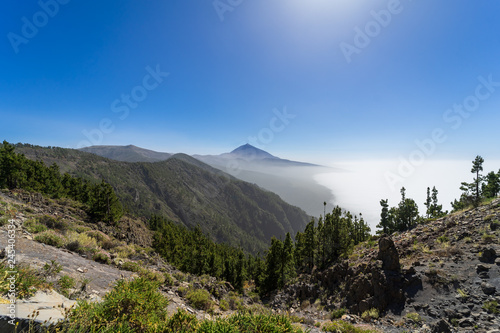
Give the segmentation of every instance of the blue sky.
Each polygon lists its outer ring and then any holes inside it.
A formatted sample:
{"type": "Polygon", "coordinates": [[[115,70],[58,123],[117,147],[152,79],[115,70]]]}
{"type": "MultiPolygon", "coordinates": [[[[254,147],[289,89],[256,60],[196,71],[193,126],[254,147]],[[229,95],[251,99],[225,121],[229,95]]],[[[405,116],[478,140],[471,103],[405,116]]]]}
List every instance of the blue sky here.
{"type": "Polygon", "coordinates": [[[278,156],[309,161],[409,157],[418,147],[415,140],[434,140],[435,146],[426,158],[433,159],[457,158],[471,160],[479,153],[487,159],[499,158],[500,88],[500,1],[431,0],[370,1],[334,0],[237,0],[206,1],[182,0],[121,1],[42,0],[38,1],[10,1],[4,5],[0,17],[0,92],[1,140],[67,147],[77,147],[86,143],[123,145],[132,144],[161,151],[208,154],[226,152],[248,141],[278,156]],[[450,109],[466,102],[473,111],[460,114],[450,109]],[[441,142],[435,142],[431,132],[441,129],[441,142]],[[130,105],[123,101],[128,94],[130,105]]]}

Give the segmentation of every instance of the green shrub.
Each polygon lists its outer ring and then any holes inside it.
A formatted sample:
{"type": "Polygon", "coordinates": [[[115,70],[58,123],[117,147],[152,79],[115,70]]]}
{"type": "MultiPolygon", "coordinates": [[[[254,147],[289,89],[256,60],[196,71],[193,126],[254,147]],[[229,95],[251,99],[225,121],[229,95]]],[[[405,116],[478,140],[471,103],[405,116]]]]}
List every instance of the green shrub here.
{"type": "Polygon", "coordinates": [[[47,245],[54,246],[59,248],[63,246],[64,245],[64,241],[62,237],[53,231],[52,230],[48,230],[43,232],[42,232],[35,235],[34,240],[47,245]]]}
{"type": "Polygon", "coordinates": [[[362,316],[361,316],[363,320],[368,321],[372,319],[378,319],[379,317],[379,313],[378,309],[374,308],[371,309],[366,311],[362,313],[362,316]]]}
{"type": "Polygon", "coordinates": [[[17,293],[17,298],[20,299],[28,298],[34,295],[37,290],[48,288],[48,284],[43,277],[39,276],[38,272],[28,266],[22,265],[17,265],[14,271],[6,264],[0,262],[0,275],[3,279],[0,279],[0,295],[5,295],[9,293],[10,287],[10,280],[7,279],[15,276],[15,285],[17,293]]]}
{"type": "Polygon", "coordinates": [[[160,284],[164,284],[165,280],[165,278],[164,274],[144,268],[139,271],[139,276],[144,277],[144,278],[149,280],[158,282],[160,284]]]}
{"type": "Polygon", "coordinates": [[[159,283],[139,277],[133,281],[119,280],[113,289],[105,295],[103,301],[99,303],[84,301],[79,302],[78,306],[71,311],[67,316],[66,320],[60,322],[52,328],[67,332],[153,332],[164,331],[169,321],[166,310],[169,301],[158,291],[159,283]]]}
{"type": "Polygon", "coordinates": [[[230,292],[228,295],[228,300],[230,309],[233,310],[243,311],[244,310],[244,306],[242,301],[238,294],[234,292],[230,292]]]}
{"type": "Polygon", "coordinates": [[[129,271],[134,272],[140,272],[142,268],[138,263],[130,261],[126,261],[128,262],[124,262],[120,267],[120,269],[129,271]]]}
{"type": "Polygon", "coordinates": [[[465,291],[461,289],[457,289],[458,297],[459,295],[460,299],[464,300],[468,299],[469,296],[466,291],[465,291]]]}
{"type": "Polygon", "coordinates": [[[338,319],[340,318],[347,313],[347,310],[344,308],[340,308],[332,311],[331,315],[331,319],[338,319]]]}
{"type": "Polygon", "coordinates": [[[219,304],[220,309],[223,311],[227,311],[229,308],[229,304],[227,300],[226,299],[222,299],[219,304]]]}
{"type": "Polygon", "coordinates": [[[486,243],[493,243],[496,237],[494,236],[496,235],[489,234],[485,232],[484,232],[482,236],[482,240],[486,243]]]}
{"type": "Polygon", "coordinates": [[[35,219],[30,219],[32,220],[29,220],[24,223],[24,227],[25,227],[27,231],[33,234],[42,232],[47,230],[47,227],[43,224],[38,223],[35,219]]]}
{"type": "Polygon", "coordinates": [[[61,276],[58,282],[58,289],[61,294],[69,298],[70,297],[69,293],[69,289],[74,288],[76,284],[75,285],[75,280],[71,277],[67,275],[62,275],[64,276],[61,276]]]}
{"type": "Polygon", "coordinates": [[[443,235],[437,238],[438,243],[445,243],[449,242],[449,238],[445,235],[443,235]]]}
{"type": "Polygon", "coordinates": [[[498,302],[496,301],[490,301],[484,303],[482,308],[491,314],[499,314],[500,312],[499,308],[498,307],[498,302]]]}
{"type": "Polygon", "coordinates": [[[113,248],[111,252],[115,254],[117,258],[127,259],[135,253],[135,250],[130,246],[126,245],[123,245],[114,247],[113,248]]]}
{"type": "Polygon", "coordinates": [[[102,243],[106,241],[110,241],[110,240],[109,236],[108,236],[102,232],[97,230],[92,230],[85,232],[85,235],[96,240],[97,244],[102,247],[102,243]]]}
{"type": "Polygon", "coordinates": [[[192,289],[188,290],[185,297],[194,308],[207,311],[211,309],[213,306],[213,302],[212,302],[210,293],[207,290],[203,289],[192,289]]]}
{"type": "Polygon", "coordinates": [[[416,323],[420,323],[422,320],[421,316],[416,312],[409,312],[411,313],[407,313],[405,317],[410,320],[416,323]]]}
{"type": "Polygon", "coordinates": [[[168,273],[164,273],[164,284],[167,286],[173,286],[174,284],[174,280],[172,276],[168,273]]]}
{"type": "Polygon", "coordinates": [[[66,231],[68,228],[68,223],[60,218],[61,217],[55,217],[47,215],[44,215],[40,217],[39,216],[38,221],[40,224],[44,224],[47,228],[52,229],[56,229],[62,231],[66,231]]]}
{"type": "Polygon", "coordinates": [[[0,227],[1,227],[8,224],[9,222],[9,218],[7,217],[1,217],[0,220],[0,227]]]}
{"type": "Polygon", "coordinates": [[[62,265],[58,263],[54,260],[51,260],[50,263],[45,263],[45,264],[42,269],[43,269],[43,274],[47,277],[53,277],[62,271],[62,265]]]}
{"type": "Polygon", "coordinates": [[[94,254],[92,258],[94,261],[105,264],[109,264],[111,263],[111,259],[110,258],[106,253],[102,252],[98,252],[94,254]]]}

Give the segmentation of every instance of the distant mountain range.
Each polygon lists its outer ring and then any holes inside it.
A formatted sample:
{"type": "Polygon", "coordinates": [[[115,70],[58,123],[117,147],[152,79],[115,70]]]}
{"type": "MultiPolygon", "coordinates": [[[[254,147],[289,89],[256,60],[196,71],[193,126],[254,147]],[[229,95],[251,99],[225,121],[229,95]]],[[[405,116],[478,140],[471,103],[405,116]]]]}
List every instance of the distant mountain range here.
{"type": "MultiPolygon", "coordinates": [[[[304,210],[310,215],[317,216],[323,212],[323,202],[329,202],[332,197],[331,190],[318,184],[313,177],[319,173],[332,172],[331,168],[313,164],[282,159],[249,144],[245,144],[228,153],[217,155],[193,155],[192,157],[239,179],[256,184],[262,188],[278,194],[283,200],[304,210]]],[[[80,150],[118,161],[133,162],[152,162],[167,161],[174,154],[157,152],[130,145],[128,146],[93,146],[80,149],[80,150]]]]}
{"type": "MultiPolygon", "coordinates": [[[[29,158],[42,161],[49,165],[56,162],[62,171],[97,182],[102,179],[111,184],[122,202],[132,214],[145,217],[158,214],[189,227],[200,226],[201,230],[217,241],[227,243],[254,253],[267,249],[270,238],[274,236],[283,239],[287,231],[293,235],[304,229],[310,218],[304,211],[283,201],[279,196],[252,184],[237,179],[190,156],[183,154],[170,155],[167,160],[156,162],[129,162],[117,161],[79,150],[59,148],[48,148],[18,144],[15,150],[29,158]]],[[[142,157],[151,160],[160,155],[131,146],[121,147],[92,148],[102,152],[125,159],[142,157]]]]}
{"type": "Polygon", "coordinates": [[[134,146],[135,145],[121,146],[106,146],[97,146],[87,147],[80,149],[82,151],[92,153],[100,156],[119,161],[128,162],[157,162],[166,160],[172,156],[172,154],[159,152],[154,151],[134,146]]]}

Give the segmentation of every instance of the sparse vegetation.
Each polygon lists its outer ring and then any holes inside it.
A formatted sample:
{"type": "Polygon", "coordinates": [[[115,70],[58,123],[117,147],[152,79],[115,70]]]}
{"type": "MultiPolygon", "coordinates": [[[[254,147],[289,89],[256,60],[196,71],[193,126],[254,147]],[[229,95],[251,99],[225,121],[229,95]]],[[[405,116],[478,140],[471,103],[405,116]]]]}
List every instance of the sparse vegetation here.
{"type": "Polygon", "coordinates": [[[442,235],[437,238],[437,242],[441,244],[447,243],[449,242],[449,238],[445,235],[442,235]]]}
{"type": "Polygon", "coordinates": [[[372,308],[362,313],[361,318],[366,321],[368,321],[379,318],[379,310],[375,308],[372,308]]]}
{"type": "Polygon", "coordinates": [[[348,312],[347,311],[345,308],[340,308],[332,311],[331,315],[331,319],[339,319],[348,312]]]}
{"type": "Polygon", "coordinates": [[[467,300],[469,298],[469,294],[465,291],[462,289],[457,289],[458,296],[463,300],[467,300]]]}
{"type": "Polygon", "coordinates": [[[64,275],[59,278],[57,285],[58,285],[58,291],[63,295],[69,298],[70,297],[69,290],[75,287],[76,284],[74,278],[71,277],[67,275],[64,275]]]}
{"type": "Polygon", "coordinates": [[[55,276],[62,271],[62,265],[55,261],[56,260],[51,260],[50,263],[45,263],[45,265],[43,267],[43,275],[47,277],[53,277],[55,276]]]}
{"type": "Polygon", "coordinates": [[[498,302],[496,301],[488,301],[483,304],[482,308],[491,314],[499,314],[500,312],[500,310],[498,306],[498,302]]]}
{"type": "Polygon", "coordinates": [[[64,239],[60,235],[56,233],[52,230],[48,230],[43,232],[42,232],[35,235],[34,240],[47,245],[54,246],[59,248],[63,246],[64,244],[64,239]]]}
{"type": "Polygon", "coordinates": [[[411,313],[407,313],[405,316],[407,319],[412,321],[416,323],[420,323],[422,320],[422,319],[419,313],[415,312],[409,312],[411,313]]]}
{"type": "Polygon", "coordinates": [[[24,228],[25,227],[27,231],[33,234],[39,233],[47,230],[47,226],[38,222],[36,219],[29,219],[31,220],[27,220],[24,224],[24,228]]]}
{"type": "Polygon", "coordinates": [[[104,252],[100,251],[100,252],[95,253],[92,258],[94,261],[105,264],[110,264],[111,262],[111,260],[109,256],[104,252]]]}
{"type": "Polygon", "coordinates": [[[40,289],[48,288],[49,286],[45,279],[34,269],[26,265],[18,265],[14,271],[16,273],[10,273],[13,271],[4,263],[0,263],[0,276],[2,276],[2,280],[0,282],[0,295],[5,295],[9,293],[10,287],[8,277],[15,277],[16,284],[17,298],[22,299],[31,297],[40,289]]]}

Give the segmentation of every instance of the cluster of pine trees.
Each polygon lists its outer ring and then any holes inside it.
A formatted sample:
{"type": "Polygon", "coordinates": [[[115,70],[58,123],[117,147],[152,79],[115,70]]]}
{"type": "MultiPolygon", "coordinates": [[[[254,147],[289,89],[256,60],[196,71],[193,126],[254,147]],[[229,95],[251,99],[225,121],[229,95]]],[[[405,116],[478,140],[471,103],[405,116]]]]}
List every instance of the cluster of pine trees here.
{"type": "Polygon", "coordinates": [[[162,257],[182,271],[198,275],[202,275],[207,274],[211,276],[219,278],[231,283],[238,290],[242,290],[244,281],[248,279],[248,275],[253,271],[254,262],[256,262],[256,258],[250,255],[247,255],[241,250],[222,243],[220,244],[213,241],[204,234],[199,227],[190,229],[186,227],[175,223],[163,217],[157,216],[152,216],[149,221],[149,225],[151,230],[155,231],[153,247],[162,257]]]}
{"type": "MultiPolygon", "coordinates": [[[[426,207],[426,216],[420,216],[418,206],[414,200],[410,198],[406,198],[406,190],[403,186],[401,190],[401,200],[397,206],[389,208],[388,200],[381,200],[380,203],[382,207],[380,223],[376,227],[380,229],[377,233],[383,233],[390,234],[396,231],[404,231],[413,228],[419,223],[423,222],[427,219],[439,218],[448,214],[448,212],[442,210],[442,205],[438,204],[437,194],[439,193],[435,187],[432,188],[432,195],[429,186],[427,189],[427,197],[424,204],[426,207]]],[[[496,173],[492,171],[485,176],[482,175],[484,159],[480,156],[476,156],[472,164],[471,172],[474,176],[472,183],[462,182],[460,189],[463,191],[459,200],[455,200],[451,204],[455,212],[466,208],[470,206],[478,206],[482,200],[494,198],[500,194],[500,170],[496,173]]]]}
{"type": "Polygon", "coordinates": [[[314,219],[309,222],[303,232],[297,232],[294,241],[288,232],[283,242],[273,237],[271,241],[271,245],[265,257],[264,272],[254,280],[260,287],[261,292],[264,293],[284,287],[292,278],[301,273],[310,273],[314,267],[324,268],[329,266],[343,256],[347,255],[354,246],[370,238],[370,228],[361,216],[354,216],[349,212],[344,211],[337,205],[331,212],[320,218],[316,226],[314,219]]]}
{"type": "MultiPolygon", "coordinates": [[[[397,206],[389,208],[388,199],[383,199],[379,202],[382,207],[380,223],[376,227],[380,229],[378,233],[390,234],[396,231],[403,231],[411,229],[424,220],[424,218],[420,216],[418,206],[415,200],[406,197],[406,190],[403,186],[400,191],[401,195],[401,200],[397,206]]],[[[437,218],[445,215],[448,213],[442,211],[442,205],[439,205],[437,197],[438,193],[437,189],[433,187],[431,196],[429,186],[427,189],[427,198],[425,203],[427,218],[437,218]]]]}
{"type": "Polygon", "coordinates": [[[222,279],[230,283],[238,290],[242,290],[244,282],[250,280],[254,281],[259,292],[263,295],[283,287],[293,278],[301,273],[310,273],[315,266],[323,268],[333,263],[341,257],[347,255],[354,246],[370,238],[370,229],[362,217],[354,216],[337,206],[316,224],[314,219],[306,226],[305,231],[296,233],[295,241],[288,232],[284,241],[273,237],[269,248],[266,252],[265,256],[245,254],[243,250],[235,248],[225,244],[216,243],[202,233],[199,227],[190,229],[172,222],[165,218],[154,215],[150,220],[150,227],[155,233],[153,247],[161,256],[181,270],[199,275],[205,274],[222,279]]]}
{"type": "Polygon", "coordinates": [[[103,182],[95,184],[81,178],[77,178],[66,173],[62,175],[57,164],[53,163],[49,168],[41,161],[34,161],[27,158],[24,155],[15,153],[15,147],[7,142],[5,140],[0,147],[0,189],[4,188],[13,189],[23,189],[32,192],[42,193],[53,198],[70,198],[86,205],[86,210],[90,217],[97,220],[108,222],[115,222],[119,220],[123,214],[123,208],[110,184],[103,182]]]}
{"type": "Polygon", "coordinates": [[[493,170],[485,176],[482,175],[484,159],[478,155],[472,163],[471,173],[475,175],[471,183],[466,182],[462,182],[460,188],[462,191],[461,197],[457,201],[456,199],[451,204],[454,211],[461,210],[471,205],[476,206],[484,199],[489,199],[497,197],[500,192],[500,169],[496,174],[493,170]]]}

